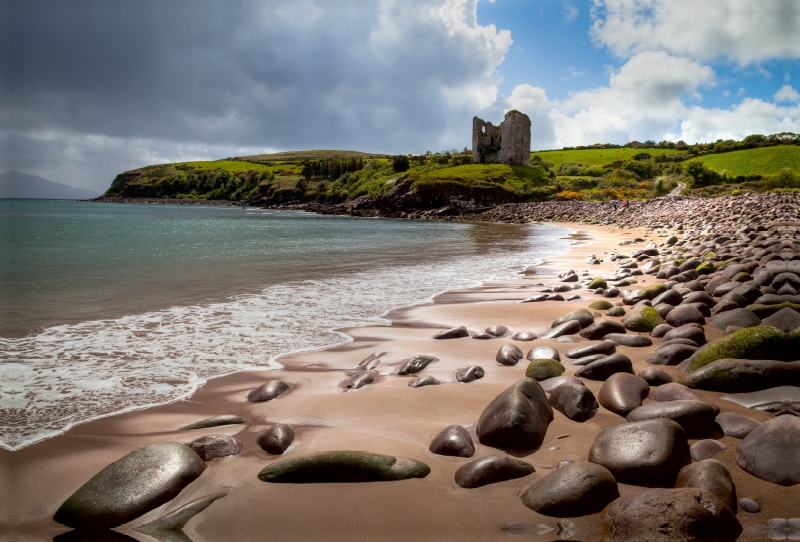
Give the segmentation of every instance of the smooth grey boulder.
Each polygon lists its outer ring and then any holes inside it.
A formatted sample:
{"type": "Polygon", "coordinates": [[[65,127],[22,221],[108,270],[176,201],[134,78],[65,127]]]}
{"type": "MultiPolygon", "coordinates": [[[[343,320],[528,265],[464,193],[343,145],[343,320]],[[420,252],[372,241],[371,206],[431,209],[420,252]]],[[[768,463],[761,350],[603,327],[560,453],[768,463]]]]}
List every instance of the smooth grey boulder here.
{"type": "Polygon", "coordinates": [[[744,438],[754,429],[761,424],[757,421],[743,415],[735,413],[727,412],[717,415],[716,422],[720,427],[724,435],[740,439],[744,438]]]}
{"type": "Polygon", "coordinates": [[[677,338],[664,341],[657,347],[660,348],[675,344],[687,345],[698,349],[699,345],[693,341],[689,339],[681,338],[677,338]]]}
{"type": "Polygon", "coordinates": [[[598,403],[592,391],[587,388],[582,384],[571,382],[564,382],[551,391],[548,401],[552,408],[559,411],[572,421],[581,422],[588,420],[595,413],[598,408],[598,403]]]}
{"type": "Polygon", "coordinates": [[[476,488],[490,484],[523,477],[535,472],[533,465],[524,461],[503,455],[492,455],[470,461],[458,469],[453,476],[458,487],[467,488],[476,488]]]}
{"type": "Polygon", "coordinates": [[[665,334],[673,329],[672,326],[665,324],[660,324],[653,329],[650,333],[651,336],[657,338],[662,338],[665,334]]]}
{"type": "Polygon", "coordinates": [[[244,444],[237,439],[231,436],[222,434],[216,435],[207,435],[194,440],[187,445],[193,450],[206,462],[216,459],[233,455],[237,455],[243,452],[245,448],[244,444]]]}
{"type": "Polygon", "coordinates": [[[429,450],[433,453],[439,455],[469,458],[474,454],[475,450],[473,441],[467,430],[461,426],[457,425],[450,425],[434,437],[429,446],[429,450]]]}
{"type": "Polygon", "coordinates": [[[714,430],[716,413],[712,406],[705,402],[685,400],[650,403],[637,408],[630,412],[625,418],[630,422],[635,422],[660,418],[669,419],[679,423],[689,436],[699,436],[709,434],[714,430]]]}
{"type": "Polygon", "coordinates": [[[771,326],[785,332],[789,332],[794,330],[800,328],[800,313],[788,307],[784,307],[762,321],[761,325],[771,326]]]}
{"type": "Polygon", "coordinates": [[[658,348],[651,356],[647,358],[646,363],[653,365],[677,365],[681,362],[689,358],[698,348],[683,344],[669,344],[669,345],[658,348]]]}
{"type": "Polygon", "coordinates": [[[537,335],[529,331],[521,331],[514,334],[510,339],[523,342],[528,342],[537,339],[537,335]]]}
{"type": "Polygon", "coordinates": [[[613,341],[621,346],[634,347],[647,347],[653,344],[651,339],[644,335],[628,334],[612,333],[604,336],[603,339],[606,341],[613,341]]]}
{"type": "Polygon", "coordinates": [[[567,375],[562,375],[556,377],[541,381],[539,383],[544,391],[549,394],[562,384],[569,382],[581,385],[584,383],[578,378],[573,376],[567,375]]]}
{"type": "Polygon", "coordinates": [[[721,400],[734,402],[748,408],[770,412],[776,415],[791,414],[791,415],[800,416],[800,388],[793,386],[781,386],[756,392],[729,394],[720,396],[721,400]]]}
{"type": "Polygon", "coordinates": [[[783,486],[792,486],[800,483],[800,418],[792,415],[781,415],[763,423],[751,431],[741,442],[737,448],[735,456],[737,463],[743,470],[760,479],[783,486]]]}
{"type": "Polygon", "coordinates": [[[742,526],[725,503],[712,493],[704,489],[696,488],[679,488],[675,489],[652,489],[620,498],[604,509],[601,515],[601,542],[669,542],[674,541],[697,542],[734,542],[742,532],[742,526]]]}
{"type": "Polygon", "coordinates": [[[690,446],[690,456],[693,461],[703,461],[711,458],[719,452],[727,448],[725,444],[720,441],[711,439],[703,439],[696,442],[690,446]]]}
{"type": "Polygon", "coordinates": [[[598,392],[597,399],[600,405],[612,412],[621,416],[625,417],[633,410],[641,406],[643,401],[648,395],[650,388],[648,383],[643,379],[635,375],[623,372],[611,375],[603,384],[598,392]]]}
{"type": "Polygon", "coordinates": [[[705,316],[701,313],[699,309],[691,305],[681,305],[669,312],[665,319],[666,323],[674,327],[679,327],[691,323],[697,323],[701,325],[705,323],[705,316]]]}
{"type": "Polygon", "coordinates": [[[588,327],[579,332],[579,335],[590,340],[600,340],[610,334],[625,334],[627,329],[619,322],[613,320],[609,320],[604,318],[600,318],[588,327]]]}
{"type": "Polygon", "coordinates": [[[245,424],[246,422],[243,418],[233,415],[222,415],[218,416],[212,417],[188,424],[180,429],[183,430],[189,430],[209,428],[227,425],[240,424],[245,424]]]}
{"type": "Polygon", "coordinates": [[[183,528],[187,522],[210,506],[214,502],[219,499],[227,496],[228,492],[220,492],[196,499],[161,517],[156,520],[137,527],[134,530],[151,536],[157,539],[167,542],[181,542],[189,539],[183,532],[183,528]]]}
{"type": "Polygon", "coordinates": [[[792,386],[800,386],[800,361],[790,362],[766,360],[721,359],[702,367],[682,378],[681,383],[690,388],[729,393],[739,393],[759,391],[783,385],[792,386]]]}
{"type": "Polygon", "coordinates": [[[432,338],[436,340],[456,339],[459,338],[469,337],[469,333],[465,326],[457,327],[442,331],[435,334],[432,338]]]}
{"type": "Polygon", "coordinates": [[[578,321],[582,328],[588,327],[590,325],[594,322],[594,317],[590,311],[586,309],[578,309],[555,319],[550,328],[555,328],[569,321],[578,321]]]}
{"type": "Polygon", "coordinates": [[[738,308],[724,312],[721,312],[712,318],[709,324],[711,326],[724,331],[729,326],[735,326],[743,328],[752,327],[761,325],[761,319],[751,311],[743,308],[738,308]]]}
{"type": "Polygon", "coordinates": [[[556,338],[567,335],[572,335],[579,332],[581,329],[581,325],[579,321],[575,320],[570,320],[560,325],[553,328],[544,336],[547,338],[556,338]]]}
{"type": "Polygon", "coordinates": [[[484,377],[485,373],[483,368],[479,366],[472,366],[455,371],[455,375],[456,381],[464,383],[468,383],[473,381],[484,377]]]}
{"type": "Polygon", "coordinates": [[[595,354],[591,355],[576,359],[570,361],[570,365],[577,366],[584,366],[589,364],[595,361],[609,357],[605,354],[595,354]]]}
{"type": "Polygon", "coordinates": [[[521,500],[525,506],[542,515],[554,517],[578,517],[599,512],[610,503],[619,497],[617,482],[612,473],[602,466],[588,462],[577,462],[565,465],[553,471],[543,478],[537,481],[522,493],[521,500]]]}
{"type": "Polygon", "coordinates": [[[275,483],[348,483],[403,480],[410,478],[425,478],[430,472],[430,467],[423,462],[413,459],[356,451],[330,451],[314,453],[304,456],[281,460],[270,464],[258,473],[258,477],[261,481],[275,483]]]}
{"type": "Polygon", "coordinates": [[[712,403],[707,399],[695,391],[679,383],[668,383],[651,390],[648,398],[656,401],[663,402],[681,400],[688,400],[704,402],[712,406],[716,413],[719,414],[719,407],[712,403]]]}
{"type": "Polygon", "coordinates": [[[76,529],[98,530],[115,527],[131,521],[171,500],[206,469],[205,462],[188,446],[173,442],[163,442],[139,448],[104,468],[76,491],[59,507],[53,518],[57,522],[76,529]]]}
{"type": "Polygon", "coordinates": [[[659,304],[664,303],[674,306],[676,306],[683,302],[683,297],[678,291],[673,289],[669,289],[656,297],[651,301],[654,307],[659,304]]]}
{"type": "Polygon", "coordinates": [[[501,325],[488,326],[490,327],[485,328],[484,332],[495,337],[501,337],[505,335],[508,331],[508,327],[501,325]]]}
{"type": "Polygon", "coordinates": [[[496,358],[497,363],[508,366],[515,366],[523,356],[523,352],[516,345],[509,343],[502,346],[497,353],[496,358]]]}
{"type": "Polygon", "coordinates": [[[553,419],[553,413],[545,393],[537,381],[531,378],[524,378],[516,383],[496,397],[484,410],[479,419],[476,430],[480,442],[485,445],[505,449],[527,450],[534,449],[540,446],[549,425],[553,419]]]}
{"type": "Polygon", "coordinates": [[[259,435],[256,440],[257,444],[266,452],[275,455],[283,454],[293,442],[296,435],[295,431],[289,424],[276,424],[266,430],[259,435]]]}
{"type": "Polygon", "coordinates": [[[706,344],[705,334],[702,327],[689,324],[669,330],[662,338],[666,341],[679,338],[684,338],[689,339],[701,346],[706,344]]]}
{"type": "Polygon", "coordinates": [[[705,305],[709,308],[713,307],[717,303],[710,295],[703,291],[695,291],[690,293],[683,299],[682,304],[688,304],[701,303],[705,305]]]}
{"type": "Polygon", "coordinates": [[[287,384],[279,380],[271,380],[252,390],[248,395],[248,402],[263,402],[275,399],[287,391],[289,387],[287,384]]]}
{"type": "Polygon", "coordinates": [[[616,347],[611,343],[607,341],[598,341],[592,343],[580,346],[569,350],[564,353],[564,356],[571,359],[576,359],[597,354],[609,355],[616,352],[616,347]]]}
{"type": "Polygon", "coordinates": [[[596,438],[590,449],[588,461],[601,465],[610,470],[618,482],[637,484],[673,484],[680,469],[689,461],[687,436],[683,428],[677,423],[669,419],[657,418],[649,420],[622,424],[603,429],[596,438]]]}
{"type": "Polygon", "coordinates": [[[673,382],[673,378],[663,370],[656,367],[648,367],[636,373],[638,376],[646,381],[651,387],[659,386],[673,382]]]}
{"type": "Polygon", "coordinates": [[[573,375],[579,378],[584,378],[597,381],[604,381],[613,374],[623,372],[633,374],[632,362],[626,355],[617,353],[599,360],[592,362],[576,371],[573,375]]]}
{"type": "Polygon", "coordinates": [[[419,372],[426,368],[429,364],[438,360],[438,358],[427,355],[417,355],[406,361],[398,371],[397,375],[403,376],[419,372]]]}
{"type": "Polygon", "coordinates": [[[748,498],[743,498],[738,501],[740,506],[745,512],[752,513],[757,513],[761,511],[761,507],[757,502],[752,499],[748,498]]]}
{"type": "Polygon", "coordinates": [[[561,357],[557,349],[549,346],[540,346],[534,348],[530,350],[526,356],[528,360],[543,359],[554,359],[560,361],[561,357]]]}
{"type": "Polygon", "coordinates": [[[411,380],[408,382],[408,386],[412,388],[417,388],[432,385],[438,385],[442,383],[434,377],[430,375],[424,375],[411,380]]]}

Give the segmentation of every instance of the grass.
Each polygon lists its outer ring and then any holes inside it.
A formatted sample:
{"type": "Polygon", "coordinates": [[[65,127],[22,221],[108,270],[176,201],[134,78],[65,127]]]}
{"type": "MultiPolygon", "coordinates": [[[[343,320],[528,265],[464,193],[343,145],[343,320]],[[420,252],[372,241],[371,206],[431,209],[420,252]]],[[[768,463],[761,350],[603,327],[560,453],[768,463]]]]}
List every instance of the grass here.
{"type": "Polygon", "coordinates": [[[539,155],[542,159],[553,163],[553,166],[556,170],[563,162],[578,162],[589,165],[600,166],[611,163],[618,160],[628,160],[635,154],[645,152],[654,156],[664,154],[674,154],[680,152],[673,149],[642,149],[621,148],[617,149],[589,149],[558,151],[542,151],[532,152],[530,156],[539,155]]]}
{"type": "Polygon", "coordinates": [[[277,166],[269,166],[233,160],[219,160],[215,161],[203,161],[189,162],[170,164],[174,169],[179,170],[184,168],[196,171],[214,171],[219,169],[228,171],[232,173],[246,173],[252,170],[260,172],[266,170],[274,170],[277,166]]]}
{"type": "Polygon", "coordinates": [[[766,147],[736,151],[726,153],[706,155],[701,158],[708,167],[720,172],[724,170],[732,176],[755,174],[775,174],[786,168],[790,168],[796,172],[800,172],[800,147],[785,145],[784,146],[766,147]]]}
{"type": "Polygon", "coordinates": [[[307,151],[292,151],[239,157],[239,160],[248,161],[269,161],[292,160],[324,159],[333,158],[383,158],[387,156],[383,154],[369,153],[365,153],[357,151],[335,150],[311,150],[307,151]]]}

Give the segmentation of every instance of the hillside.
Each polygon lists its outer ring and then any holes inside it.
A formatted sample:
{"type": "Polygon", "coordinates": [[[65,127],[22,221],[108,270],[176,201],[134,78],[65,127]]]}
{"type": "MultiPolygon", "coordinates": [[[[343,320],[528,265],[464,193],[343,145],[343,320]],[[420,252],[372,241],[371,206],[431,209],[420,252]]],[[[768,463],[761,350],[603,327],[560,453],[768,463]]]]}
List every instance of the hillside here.
{"type": "Polygon", "coordinates": [[[74,187],[50,181],[40,177],[27,174],[13,170],[0,174],[0,198],[48,199],[87,199],[97,197],[98,193],[87,189],[74,187]]]}
{"type": "Polygon", "coordinates": [[[786,168],[790,168],[800,173],[800,147],[796,146],[785,145],[785,146],[766,147],[702,156],[702,160],[708,167],[720,172],[725,171],[732,176],[748,175],[753,174],[768,175],[777,174],[786,168]]]}
{"type": "Polygon", "coordinates": [[[659,155],[669,155],[679,153],[674,149],[647,149],[615,148],[609,149],[604,149],[553,150],[549,151],[537,151],[530,154],[534,155],[538,155],[544,160],[551,162],[556,169],[563,163],[568,162],[579,162],[588,165],[600,166],[622,160],[629,160],[636,152],[645,152],[654,156],[659,155]]]}

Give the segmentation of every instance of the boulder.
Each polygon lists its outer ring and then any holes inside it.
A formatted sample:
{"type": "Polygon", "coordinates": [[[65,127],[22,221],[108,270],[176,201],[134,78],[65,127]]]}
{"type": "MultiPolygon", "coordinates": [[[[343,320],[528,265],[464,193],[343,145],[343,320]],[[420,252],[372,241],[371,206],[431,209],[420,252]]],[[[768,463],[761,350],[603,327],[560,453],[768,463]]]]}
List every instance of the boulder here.
{"type": "Polygon", "coordinates": [[[416,373],[423,370],[431,363],[437,360],[439,358],[427,355],[417,355],[404,362],[397,374],[403,376],[416,373]]]}
{"type": "Polygon", "coordinates": [[[412,388],[417,388],[432,385],[438,385],[442,383],[434,377],[430,375],[424,375],[411,380],[408,382],[408,386],[412,388]]]}
{"type": "Polygon", "coordinates": [[[605,311],[610,309],[614,306],[611,302],[604,300],[599,300],[592,302],[589,306],[590,309],[600,311],[605,311]]]}
{"type": "Polygon", "coordinates": [[[673,484],[679,471],[689,460],[687,436],[683,428],[677,423],[669,419],[657,418],[648,420],[612,426],[604,429],[599,433],[590,449],[589,461],[603,466],[612,472],[618,482],[637,484],[673,484]]]}
{"type": "Polygon", "coordinates": [[[263,402],[273,400],[286,392],[289,388],[287,384],[279,380],[271,380],[252,390],[248,395],[248,402],[263,402]]]}
{"type": "Polygon", "coordinates": [[[579,378],[584,378],[597,381],[604,381],[612,375],[616,373],[623,372],[634,374],[631,359],[622,354],[615,354],[593,362],[592,362],[576,371],[573,375],[579,378]]]}
{"type": "Polygon", "coordinates": [[[674,327],[679,327],[691,323],[697,323],[701,325],[705,323],[705,317],[699,309],[691,305],[681,305],[670,311],[666,318],[666,323],[674,327]]]}
{"type": "Polygon", "coordinates": [[[641,303],[640,305],[634,306],[622,320],[623,327],[630,331],[648,333],[655,329],[657,326],[665,323],[661,317],[653,307],[641,303]]]}
{"type": "Polygon", "coordinates": [[[564,373],[565,369],[559,361],[552,359],[535,359],[530,362],[525,372],[525,376],[540,381],[546,380],[552,378],[557,377],[564,373]]]}
{"type": "Polygon", "coordinates": [[[640,347],[647,347],[653,344],[651,339],[645,335],[627,334],[612,333],[606,335],[603,337],[604,341],[610,341],[618,344],[622,346],[633,347],[639,348],[640,347]]]}
{"type": "Polygon", "coordinates": [[[587,462],[577,462],[565,465],[553,471],[537,481],[521,494],[521,500],[525,506],[542,515],[554,517],[577,517],[597,513],[620,496],[617,483],[611,472],[598,464],[587,462]]]}
{"type": "Polygon", "coordinates": [[[528,360],[543,359],[550,359],[561,360],[560,355],[557,349],[547,346],[542,346],[531,349],[526,356],[528,360]]]}
{"type": "Polygon", "coordinates": [[[607,281],[601,277],[596,277],[587,285],[587,289],[593,290],[594,289],[602,288],[604,289],[608,287],[607,281]]]}
{"type": "Polygon", "coordinates": [[[577,320],[569,320],[560,325],[553,328],[544,336],[547,338],[554,338],[561,337],[567,335],[572,335],[579,332],[581,329],[581,323],[577,320]]]}
{"type": "Polygon", "coordinates": [[[729,412],[717,414],[716,422],[720,427],[724,435],[740,439],[744,438],[754,429],[760,425],[760,423],[750,418],[740,414],[729,412]]]}
{"type": "Polygon", "coordinates": [[[620,306],[616,306],[607,310],[605,314],[606,316],[615,317],[620,317],[625,316],[626,312],[624,308],[620,306]]]}
{"type": "Polygon", "coordinates": [[[233,415],[222,415],[218,416],[212,417],[188,424],[180,429],[183,430],[189,430],[209,428],[227,425],[238,424],[245,424],[246,422],[243,418],[233,415]]]}
{"type": "Polygon", "coordinates": [[[549,425],[553,419],[553,414],[545,393],[537,381],[530,378],[524,378],[516,383],[496,397],[484,410],[479,419],[476,430],[480,442],[485,445],[505,449],[530,450],[540,446],[549,425]]]}
{"type": "Polygon", "coordinates": [[[625,327],[620,323],[616,321],[601,318],[585,329],[579,332],[579,335],[590,340],[598,340],[602,339],[609,334],[622,334],[626,333],[625,327]]]}
{"type": "Polygon", "coordinates": [[[466,429],[458,425],[451,425],[443,430],[433,438],[429,446],[429,450],[433,453],[439,455],[469,458],[473,456],[475,451],[474,444],[470,435],[466,429]]]}
{"type": "Polygon", "coordinates": [[[464,383],[468,383],[473,381],[484,377],[485,373],[482,367],[478,366],[471,366],[466,368],[455,371],[455,375],[456,381],[464,383]]]}
{"type": "Polygon", "coordinates": [[[465,326],[457,327],[442,331],[435,334],[432,338],[436,340],[456,339],[459,338],[469,337],[469,333],[465,326]]]}
{"type": "Polygon", "coordinates": [[[573,376],[567,375],[559,376],[539,382],[545,392],[549,394],[559,386],[567,382],[571,382],[576,384],[583,385],[583,382],[578,378],[573,376]]]}
{"type": "Polygon", "coordinates": [[[715,418],[717,414],[712,406],[705,402],[686,400],[677,400],[662,402],[650,403],[637,408],[630,412],[626,417],[627,421],[634,422],[663,418],[677,422],[690,437],[710,434],[715,428],[715,418]]]}
{"type": "Polygon", "coordinates": [[[800,344],[800,340],[788,340],[787,334],[774,328],[765,326],[758,326],[737,331],[716,340],[699,350],[678,367],[686,372],[691,373],[715,361],[722,359],[765,359],[785,361],[792,361],[800,357],[800,352],[797,348],[800,344]]]}
{"type": "Polygon", "coordinates": [[[758,391],[783,385],[792,386],[800,386],[800,361],[789,362],[765,360],[721,359],[702,367],[686,376],[680,382],[690,388],[729,393],[738,393],[758,391]]]}
{"type": "Polygon", "coordinates": [[[681,327],[670,329],[663,335],[663,339],[667,341],[675,339],[683,338],[691,340],[701,346],[706,344],[705,332],[701,326],[690,324],[681,327]]]}
{"type": "Polygon", "coordinates": [[[683,301],[683,297],[678,291],[673,289],[669,289],[658,296],[652,300],[653,306],[663,303],[675,306],[680,305],[683,301]]]}
{"type": "Polygon", "coordinates": [[[737,326],[743,328],[754,327],[761,324],[761,320],[750,311],[743,308],[735,308],[735,309],[720,313],[711,319],[710,325],[718,329],[723,330],[729,326],[737,326]]]}
{"type": "Polygon", "coordinates": [[[580,358],[570,361],[570,364],[574,366],[584,366],[601,359],[604,359],[609,356],[602,354],[593,354],[580,358]]]}
{"type": "Polygon", "coordinates": [[[418,460],[357,451],[328,451],[282,460],[269,464],[258,473],[258,477],[261,481],[275,483],[347,483],[403,480],[410,478],[425,478],[430,472],[430,466],[418,460]]]}
{"type": "Polygon", "coordinates": [[[703,439],[696,442],[690,446],[690,456],[693,461],[703,461],[712,458],[717,453],[727,448],[725,444],[720,441],[712,439],[703,439]]]}
{"type": "Polygon", "coordinates": [[[707,459],[686,466],[679,472],[675,488],[697,488],[706,490],[718,497],[733,513],[737,513],[737,502],[736,489],[727,466],[722,462],[712,459],[707,459]]]}
{"type": "Polygon", "coordinates": [[[296,435],[295,431],[289,424],[277,424],[272,426],[260,434],[256,440],[257,444],[265,451],[270,454],[277,455],[283,454],[293,442],[296,435]]]}
{"type": "Polygon", "coordinates": [[[496,358],[497,363],[508,366],[515,366],[523,356],[523,352],[515,344],[510,343],[502,346],[497,353],[496,358]]]}
{"type": "Polygon", "coordinates": [[[524,461],[503,455],[492,455],[473,460],[460,467],[454,474],[455,481],[458,486],[464,488],[475,488],[495,483],[523,477],[535,472],[533,465],[524,461]]]}
{"type": "Polygon", "coordinates": [[[698,348],[683,344],[669,344],[669,345],[660,347],[645,361],[649,364],[656,365],[676,365],[692,356],[698,348]]]}
{"type": "Polygon", "coordinates": [[[719,399],[734,402],[748,408],[770,412],[776,415],[789,414],[800,416],[800,388],[793,386],[781,386],[756,392],[729,394],[721,396],[719,399]]]}
{"type": "Polygon", "coordinates": [[[552,323],[551,327],[555,328],[569,321],[578,321],[582,328],[588,327],[590,325],[594,322],[594,317],[590,311],[586,309],[578,309],[568,313],[558,318],[552,323]]]}
{"type": "Polygon", "coordinates": [[[609,355],[615,353],[616,349],[612,343],[605,341],[598,341],[592,343],[583,345],[569,350],[564,353],[567,358],[576,359],[591,355],[598,354],[609,355]]]}
{"type": "Polygon", "coordinates": [[[752,430],[741,442],[737,448],[735,456],[737,463],[743,470],[760,479],[776,484],[786,486],[792,486],[800,483],[800,418],[789,414],[776,417],[761,424],[752,430]]]}
{"type": "Polygon", "coordinates": [[[548,400],[551,407],[559,411],[572,421],[583,422],[591,418],[598,408],[598,404],[592,392],[581,383],[577,383],[570,381],[566,381],[551,390],[548,400]]]}
{"type": "Polygon", "coordinates": [[[689,304],[700,303],[705,305],[709,308],[713,307],[717,303],[709,294],[704,291],[694,291],[688,294],[683,299],[683,304],[689,304]]]}
{"type": "Polygon", "coordinates": [[[194,440],[187,445],[206,462],[216,459],[233,455],[237,455],[243,452],[245,448],[244,444],[237,439],[231,436],[222,434],[216,435],[207,435],[194,440]]]}
{"type": "Polygon", "coordinates": [[[785,332],[789,332],[800,328],[800,312],[787,307],[784,307],[762,321],[760,325],[770,326],[785,332]]]}
{"type": "Polygon", "coordinates": [[[205,462],[188,446],[173,442],[161,442],[135,450],[107,466],[77,490],[59,507],[53,518],[57,522],[76,529],[98,530],[115,527],[133,520],[171,500],[206,469],[205,462]]]}
{"type": "Polygon", "coordinates": [[[484,332],[495,337],[501,337],[505,335],[508,331],[508,327],[501,325],[488,326],[490,327],[485,328],[484,332]]]}
{"type": "Polygon", "coordinates": [[[612,412],[621,416],[625,417],[632,411],[642,405],[642,401],[646,398],[650,390],[649,386],[645,380],[635,375],[623,372],[611,375],[603,384],[598,392],[597,399],[600,405],[612,412]]]}
{"type": "Polygon", "coordinates": [[[637,376],[643,379],[651,386],[659,386],[670,383],[673,381],[672,377],[664,371],[655,367],[647,367],[637,373],[637,376]]]}

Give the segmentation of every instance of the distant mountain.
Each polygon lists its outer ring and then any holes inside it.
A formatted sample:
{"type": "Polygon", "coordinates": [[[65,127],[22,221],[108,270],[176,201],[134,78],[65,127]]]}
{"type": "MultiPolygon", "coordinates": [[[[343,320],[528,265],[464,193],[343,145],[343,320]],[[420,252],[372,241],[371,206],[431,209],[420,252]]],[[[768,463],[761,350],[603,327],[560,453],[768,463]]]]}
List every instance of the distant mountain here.
{"type": "Polygon", "coordinates": [[[59,199],[87,199],[97,197],[100,193],[86,189],[73,187],[47,180],[43,178],[13,170],[0,174],[0,198],[59,199]]]}

